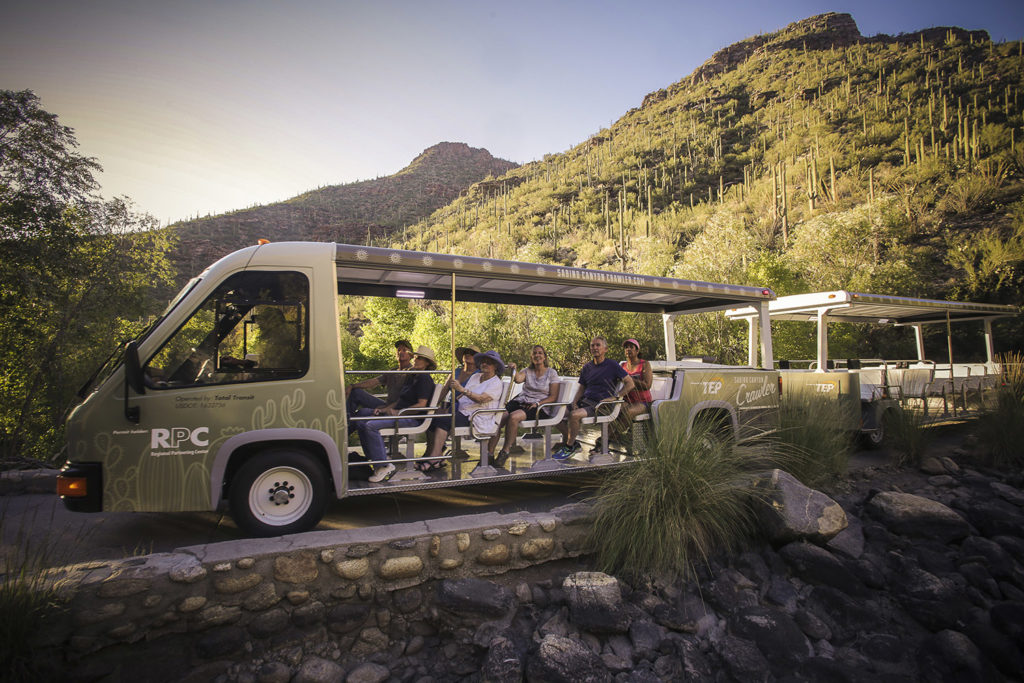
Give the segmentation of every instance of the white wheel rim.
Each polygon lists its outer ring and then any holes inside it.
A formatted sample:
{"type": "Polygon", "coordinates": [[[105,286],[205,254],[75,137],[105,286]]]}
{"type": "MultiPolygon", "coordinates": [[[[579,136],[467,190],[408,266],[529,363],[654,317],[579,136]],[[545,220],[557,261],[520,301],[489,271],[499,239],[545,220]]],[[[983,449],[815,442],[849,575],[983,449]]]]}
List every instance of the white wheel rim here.
{"type": "Polygon", "coordinates": [[[284,526],[301,518],[310,508],[313,498],[313,486],[307,475],[300,470],[292,467],[279,466],[268,470],[257,477],[250,489],[248,498],[250,510],[260,522],[273,526],[284,526]]]}

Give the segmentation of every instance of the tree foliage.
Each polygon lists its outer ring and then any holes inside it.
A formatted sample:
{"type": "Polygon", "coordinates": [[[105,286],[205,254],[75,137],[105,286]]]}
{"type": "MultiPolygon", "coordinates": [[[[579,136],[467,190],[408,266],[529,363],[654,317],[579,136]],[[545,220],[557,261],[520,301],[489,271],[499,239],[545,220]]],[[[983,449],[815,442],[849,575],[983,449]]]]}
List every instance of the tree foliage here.
{"type": "Polygon", "coordinates": [[[135,212],[126,199],[102,200],[94,196],[96,161],[77,154],[74,133],[41,108],[38,98],[31,92],[0,91],[0,311],[0,456],[28,455],[45,458],[53,455],[60,447],[63,417],[78,387],[109,351],[113,341],[138,333],[141,319],[153,310],[152,290],[170,283],[171,273],[165,255],[171,243],[152,218],[135,212]]]}

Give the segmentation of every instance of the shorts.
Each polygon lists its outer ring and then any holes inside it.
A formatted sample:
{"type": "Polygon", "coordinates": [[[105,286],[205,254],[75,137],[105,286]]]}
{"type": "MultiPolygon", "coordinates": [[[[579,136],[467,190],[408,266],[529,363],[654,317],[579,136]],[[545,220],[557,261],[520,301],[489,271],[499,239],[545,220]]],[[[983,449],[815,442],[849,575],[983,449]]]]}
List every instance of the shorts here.
{"type": "Polygon", "coordinates": [[[585,409],[587,417],[594,417],[596,413],[596,408],[601,401],[590,399],[584,397],[577,404],[577,409],[585,409]]]}
{"type": "Polygon", "coordinates": [[[526,420],[537,420],[539,411],[541,414],[541,419],[548,416],[548,409],[545,407],[541,408],[535,407],[532,404],[521,401],[518,399],[514,399],[505,404],[505,410],[510,414],[517,411],[523,411],[526,415],[526,420]]]}
{"type": "MultiPolygon", "coordinates": [[[[434,418],[431,424],[431,429],[440,429],[446,432],[451,432],[451,413],[444,415],[440,415],[434,418]]],[[[455,413],[455,427],[469,427],[469,418],[460,412],[455,413]]]]}

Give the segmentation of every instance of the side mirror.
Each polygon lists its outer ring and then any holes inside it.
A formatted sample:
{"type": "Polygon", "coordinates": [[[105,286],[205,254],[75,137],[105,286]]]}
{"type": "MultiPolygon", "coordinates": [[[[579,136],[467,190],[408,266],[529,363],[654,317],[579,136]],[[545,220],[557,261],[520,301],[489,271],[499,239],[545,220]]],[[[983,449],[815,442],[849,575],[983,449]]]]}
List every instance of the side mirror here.
{"type": "Polygon", "coordinates": [[[125,369],[126,385],[139,394],[145,394],[145,385],[138,350],[137,342],[135,340],[128,342],[125,352],[125,369]]]}

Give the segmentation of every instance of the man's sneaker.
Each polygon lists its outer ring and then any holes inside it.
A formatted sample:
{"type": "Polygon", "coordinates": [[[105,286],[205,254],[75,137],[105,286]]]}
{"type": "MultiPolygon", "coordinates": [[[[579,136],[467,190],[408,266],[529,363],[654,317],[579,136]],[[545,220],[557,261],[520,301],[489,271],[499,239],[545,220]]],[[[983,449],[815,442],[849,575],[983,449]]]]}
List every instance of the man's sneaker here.
{"type": "Polygon", "coordinates": [[[395,473],[396,469],[393,464],[388,463],[375,469],[374,473],[369,478],[369,482],[376,483],[387,481],[395,473]]]}
{"type": "Polygon", "coordinates": [[[556,460],[565,460],[570,458],[574,455],[582,450],[581,444],[577,440],[573,445],[564,444],[553,452],[551,457],[556,460]]]}

